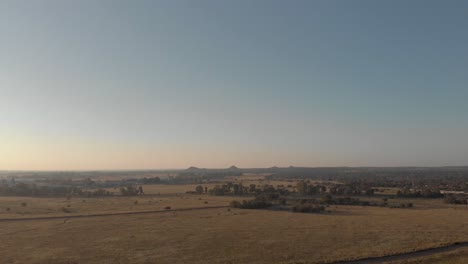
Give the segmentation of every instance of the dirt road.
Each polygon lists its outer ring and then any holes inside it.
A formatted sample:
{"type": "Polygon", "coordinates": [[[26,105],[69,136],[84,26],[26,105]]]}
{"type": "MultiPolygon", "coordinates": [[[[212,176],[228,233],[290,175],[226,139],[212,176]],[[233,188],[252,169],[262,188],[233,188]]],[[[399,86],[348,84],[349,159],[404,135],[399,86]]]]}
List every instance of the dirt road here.
{"type": "Polygon", "coordinates": [[[384,256],[378,257],[374,257],[358,259],[357,260],[333,262],[333,264],[366,264],[385,263],[395,261],[410,260],[408,259],[423,257],[452,251],[464,247],[468,247],[468,241],[466,242],[462,242],[454,243],[449,245],[421,250],[410,252],[384,256]]]}
{"type": "Polygon", "coordinates": [[[202,207],[188,208],[176,209],[154,210],[146,211],[124,212],[111,213],[99,214],[75,215],[71,215],[49,216],[39,217],[17,218],[0,218],[0,222],[7,222],[28,221],[46,220],[61,219],[84,218],[97,217],[115,216],[124,215],[152,214],[156,213],[173,212],[187,211],[200,210],[213,209],[226,208],[230,206],[212,206],[210,207],[202,207]]]}

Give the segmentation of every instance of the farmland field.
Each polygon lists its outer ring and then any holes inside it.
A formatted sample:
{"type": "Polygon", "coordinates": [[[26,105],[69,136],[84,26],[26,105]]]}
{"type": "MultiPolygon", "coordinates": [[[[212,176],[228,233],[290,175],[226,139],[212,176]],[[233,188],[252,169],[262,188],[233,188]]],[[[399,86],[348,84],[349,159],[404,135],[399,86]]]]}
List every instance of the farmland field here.
{"type": "MultiPolygon", "coordinates": [[[[468,208],[444,204],[440,201],[415,200],[413,209],[350,206],[330,206],[327,213],[317,214],[306,214],[268,210],[252,210],[229,208],[163,212],[153,214],[113,216],[73,219],[36,220],[15,222],[1,222],[0,227],[1,244],[0,251],[4,263],[296,263],[315,263],[393,254],[428,248],[465,240],[468,236],[468,208]]],[[[11,218],[40,216],[141,211],[163,209],[167,206],[176,209],[227,205],[233,197],[171,194],[172,188],[165,195],[155,196],[90,198],[86,199],[70,198],[0,198],[1,218],[11,218]],[[71,212],[65,213],[60,209],[69,204],[71,212]],[[11,208],[7,213],[5,207],[11,208]]],[[[466,249],[443,255],[453,257],[454,264],[468,260],[466,249]]],[[[434,256],[404,263],[447,263],[434,256]]]]}

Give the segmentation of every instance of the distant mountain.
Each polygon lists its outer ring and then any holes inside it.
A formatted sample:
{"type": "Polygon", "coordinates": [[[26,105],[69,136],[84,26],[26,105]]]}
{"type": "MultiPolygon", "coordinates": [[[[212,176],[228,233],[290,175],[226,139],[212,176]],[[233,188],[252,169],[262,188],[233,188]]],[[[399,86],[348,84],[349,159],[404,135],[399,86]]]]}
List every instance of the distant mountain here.
{"type": "Polygon", "coordinates": [[[232,166],[227,169],[232,170],[239,170],[239,168],[233,165],[234,166],[232,166]]]}
{"type": "Polygon", "coordinates": [[[201,170],[201,169],[197,167],[192,166],[188,168],[187,171],[197,171],[201,170]]]}

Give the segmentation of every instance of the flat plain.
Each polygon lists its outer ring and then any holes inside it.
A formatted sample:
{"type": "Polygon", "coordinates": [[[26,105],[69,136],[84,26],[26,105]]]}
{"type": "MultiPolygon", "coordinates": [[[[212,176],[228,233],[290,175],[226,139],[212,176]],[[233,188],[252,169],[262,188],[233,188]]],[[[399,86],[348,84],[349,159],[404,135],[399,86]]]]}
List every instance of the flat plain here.
{"type": "MultiPolygon", "coordinates": [[[[162,212],[148,214],[94,217],[90,218],[16,221],[0,222],[0,255],[3,263],[35,263],[39,264],[60,263],[319,263],[386,255],[423,249],[468,240],[468,208],[464,206],[448,205],[439,200],[413,199],[414,208],[365,207],[361,206],[329,206],[326,212],[317,214],[296,213],[285,211],[239,209],[232,208],[200,209],[189,211],[163,211],[168,205],[172,209],[195,208],[228,205],[233,197],[183,194],[183,189],[190,191],[193,186],[171,186],[165,192],[157,190],[150,193],[165,193],[134,197],[78,198],[46,198],[0,197],[0,218],[83,215],[97,213],[131,212],[157,210],[162,212]]],[[[425,258],[408,260],[398,263],[467,263],[468,253],[466,249],[425,258]]]]}

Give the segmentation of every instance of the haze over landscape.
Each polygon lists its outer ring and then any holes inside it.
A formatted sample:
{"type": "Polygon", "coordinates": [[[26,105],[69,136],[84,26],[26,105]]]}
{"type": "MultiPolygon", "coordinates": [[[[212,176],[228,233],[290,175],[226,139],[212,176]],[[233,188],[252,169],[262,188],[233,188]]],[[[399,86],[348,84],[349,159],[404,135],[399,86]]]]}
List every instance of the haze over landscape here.
{"type": "Polygon", "coordinates": [[[292,4],[287,1],[0,1],[0,170],[78,170],[186,168],[190,166],[217,168],[226,168],[234,164],[239,167],[302,166],[444,166],[467,165],[468,149],[468,87],[468,26],[468,1],[296,1],[292,4]]]}
{"type": "Polygon", "coordinates": [[[468,264],[468,0],[397,0],[254,0],[0,0],[0,264],[238,264],[468,264]]]}

